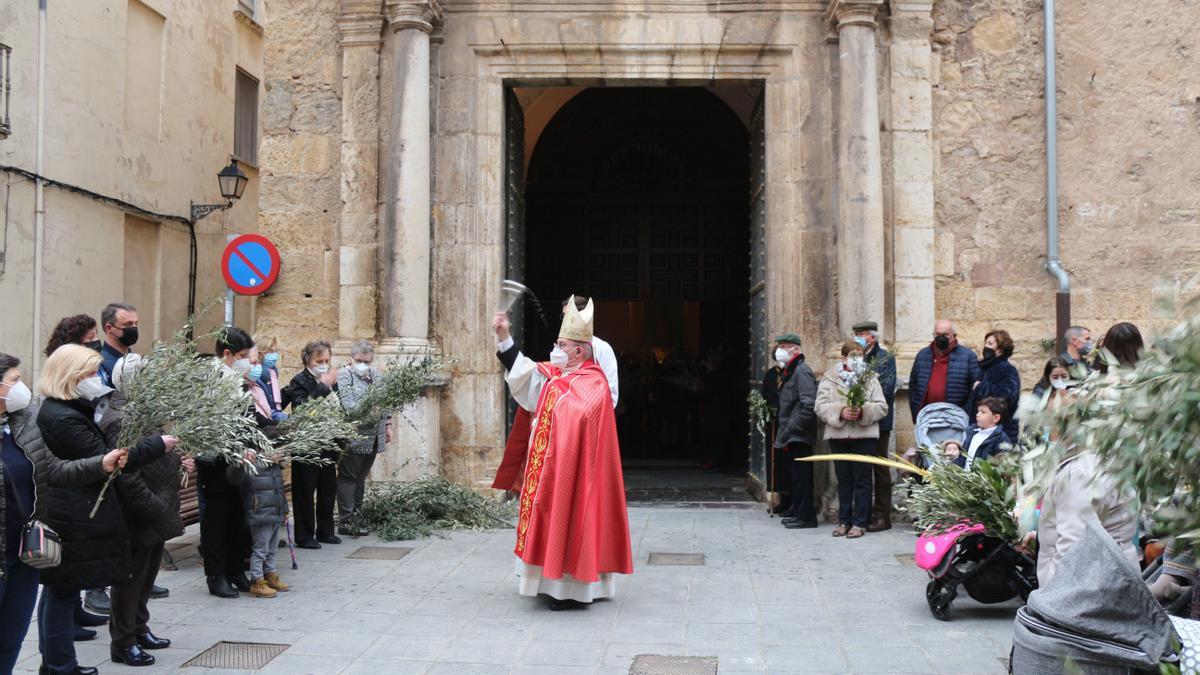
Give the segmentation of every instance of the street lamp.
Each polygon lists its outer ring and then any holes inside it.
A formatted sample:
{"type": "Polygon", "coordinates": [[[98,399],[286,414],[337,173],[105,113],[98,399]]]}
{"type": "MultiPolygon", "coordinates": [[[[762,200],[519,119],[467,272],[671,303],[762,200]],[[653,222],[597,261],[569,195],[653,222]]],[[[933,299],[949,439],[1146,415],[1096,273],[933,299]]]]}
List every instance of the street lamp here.
{"type": "Polygon", "coordinates": [[[191,220],[193,224],[213,212],[230,208],[236,200],[240,199],[248,182],[248,176],[238,167],[236,159],[231,159],[231,163],[217,174],[221,195],[228,201],[223,204],[191,204],[191,220]]]}

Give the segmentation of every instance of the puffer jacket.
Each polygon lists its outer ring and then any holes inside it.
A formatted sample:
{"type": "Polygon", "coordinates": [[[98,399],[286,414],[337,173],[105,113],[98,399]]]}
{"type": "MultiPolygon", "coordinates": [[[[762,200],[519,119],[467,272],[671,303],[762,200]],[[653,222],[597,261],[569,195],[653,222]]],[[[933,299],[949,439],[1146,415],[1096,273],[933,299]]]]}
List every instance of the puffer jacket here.
{"type": "MultiPolygon", "coordinates": [[[[974,352],[965,346],[957,345],[951,353],[947,371],[946,401],[964,409],[973,420],[974,413],[967,408],[974,383],[979,380],[980,372],[978,360],[974,352]]],[[[916,356],[910,373],[908,402],[914,423],[926,397],[928,383],[932,373],[934,360],[932,346],[925,346],[916,356]]]]}
{"type": "MultiPolygon", "coordinates": [[[[181,470],[181,461],[177,454],[168,453],[136,470],[124,470],[113,483],[124,514],[131,544],[141,547],[151,547],[183,534],[184,527],[180,511],[179,489],[181,470]]],[[[110,405],[101,418],[99,425],[109,447],[119,447],[124,399],[118,391],[111,399],[110,405]]]]}
{"type": "Polygon", "coordinates": [[[1017,411],[1021,390],[1019,371],[1009,362],[1009,357],[1001,356],[986,364],[982,363],[979,382],[973,389],[970,402],[966,410],[973,420],[978,403],[985,398],[994,397],[1003,399],[1008,408],[1002,418],[1001,426],[1010,439],[1017,440],[1019,425],[1014,416],[1017,411]]]}
{"type": "MultiPolygon", "coordinates": [[[[28,460],[33,463],[32,455],[35,451],[44,448],[40,433],[35,422],[37,409],[23,410],[8,414],[6,424],[8,424],[12,439],[28,460]]],[[[7,560],[8,556],[16,557],[16,551],[6,551],[7,537],[0,537],[0,560],[7,560]]],[[[0,499],[0,523],[7,524],[6,499],[0,499]]],[[[37,501],[36,468],[35,466],[34,504],[22,504],[22,507],[37,510],[37,501]]],[[[0,461],[0,485],[4,485],[8,478],[5,474],[4,464],[0,461]]],[[[6,577],[6,565],[0,564],[0,581],[4,581],[6,577]]]]}
{"type": "Polygon", "coordinates": [[[828,440],[870,438],[879,438],[879,421],[886,416],[888,408],[878,377],[871,378],[867,391],[867,399],[862,409],[861,419],[852,421],[841,419],[841,411],[846,405],[845,395],[847,390],[839,375],[840,363],[827,368],[817,391],[815,410],[818,417],[825,425],[824,438],[828,440]]]}
{"type": "Polygon", "coordinates": [[[775,447],[780,449],[792,444],[796,444],[813,448],[816,443],[817,422],[814,408],[817,386],[815,375],[811,369],[805,362],[805,356],[801,354],[792,359],[785,369],[784,380],[779,392],[779,428],[775,441],[775,447]]]}
{"type": "MultiPolygon", "coordinates": [[[[39,410],[37,423],[46,447],[33,455],[38,486],[39,512],[44,514],[43,520],[60,535],[62,546],[62,562],[58,566],[42,570],[42,582],[63,589],[97,588],[127,582],[131,575],[128,534],[118,497],[110,489],[93,518],[89,515],[99,496],[107,476],[101,466],[102,457],[109,451],[103,435],[94,420],[95,404],[77,400],[65,401],[48,397],[39,410]],[[56,474],[49,466],[50,457],[65,460],[90,460],[94,462],[69,466],[56,474]]],[[[165,450],[161,437],[152,435],[130,448],[126,470],[133,471],[164,454],[165,450]]]]}
{"type": "MultiPolygon", "coordinates": [[[[348,413],[353,412],[361,403],[373,382],[377,382],[382,376],[379,370],[372,367],[369,372],[369,380],[361,376],[350,367],[341,368],[338,375],[338,394],[343,409],[348,413]]],[[[391,416],[385,416],[385,418],[376,423],[361,425],[358,430],[360,437],[352,440],[348,443],[347,452],[351,454],[373,454],[385,451],[387,447],[386,435],[387,423],[391,416]]]]}
{"type": "Polygon", "coordinates": [[[226,469],[226,480],[237,487],[242,498],[247,525],[252,529],[257,527],[282,524],[287,516],[288,508],[285,493],[282,467],[277,463],[264,464],[260,462],[257,474],[251,474],[239,467],[231,466],[226,469]]]}

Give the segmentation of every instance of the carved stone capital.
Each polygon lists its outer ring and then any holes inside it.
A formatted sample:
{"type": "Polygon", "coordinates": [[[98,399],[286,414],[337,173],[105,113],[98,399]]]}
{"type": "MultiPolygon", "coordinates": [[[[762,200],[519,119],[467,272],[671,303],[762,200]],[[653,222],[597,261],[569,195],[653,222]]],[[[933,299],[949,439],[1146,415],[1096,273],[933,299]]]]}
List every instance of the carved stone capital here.
{"type": "Polygon", "coordinates": [[[875,30],[878,26],[877,17],[884,4],[884,0],[831,0],[826,12],[826,18],[831,30],[839,30],[843,27],[853,25],[865,26],[875,30]]]}
{"type": "Polygon", "coordinates": [[[352,15],[343,14],[337,17],[336,22],[339,29],[340,41],[343,47],[360,45],[369,46],[379,45],[382,41],[382,30],[384,23],[384,18],[380,13],[374,16],[352,15]]]}
{"type": "Polygon", "coordinates": [[[440,25],[443,18],[443,12],[439,0],[388,0],[385,10],[388,24],[394,32],[409,29],[416,29],[430,34],[436,25],[440,25]]]}

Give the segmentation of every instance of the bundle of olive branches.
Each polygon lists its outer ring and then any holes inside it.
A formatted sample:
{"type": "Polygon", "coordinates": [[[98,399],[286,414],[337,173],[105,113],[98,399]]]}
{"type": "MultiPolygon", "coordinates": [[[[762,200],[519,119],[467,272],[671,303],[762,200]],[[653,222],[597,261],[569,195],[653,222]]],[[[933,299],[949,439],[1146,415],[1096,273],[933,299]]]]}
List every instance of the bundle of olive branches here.
{"type": "Polygon", "coordinates": [[[421,360],[405,361],[395,360],[388,363],[380,376],[369,388],[354,410],[346,414],[346,418],[350,423],[366,427],[377,423],[388,415],[401,410],[415,402],[421,395],[422,389],[437,381],[439,374],[448,364],[440,358],[427,357],[421,360]]]}
{"type": "MultiPolygon", "coordinates": [[[[773,419],[775,414],[767,400],[763,397],[760,391],[756,389],[752,389],[749,393],[747,399],[749,417],[754,429],[761,435],[765,436],[767,427],[773,419]]],[[[774,439],[767,439],[770,442],[774,439]]]]}
{"type": "Polygon", "coordinates": [[[1130,369],[1111,364],[1107,374],[1095,373],[1071,390],[1072,395],[1059,407],[1050,406],[1031,416],[1027,423],[1045,426],[1060,449],[1069,446],[1096,452],[1104,462],[1105,470],[1121,482],[1136,489],[1142,502],[1152,510],[1162,533],[1190,540],[1200,550],[1200,455],[1200,313],[1168,333],[1130,369]]]}
{"type": "Polygon", "coordinates": [[[1018,534],[1017,522],[1014,516],[1015,501],[1011,481],[986,460],[977,460],[968,471],[951,462],[931,454],[934,459],[921,483],[914,483],[907,505],[916,517],[918,529],[939,533],[959,524],[983,524],[987,531],[1007,541],[1016,541],[1018,534]]]}
{"type": "Polygon", "coordinates": [[[515,502],[503,503],[476,493],[465,487],[453,484],[441,477],[429,477],[413,481],[373,483],[369,487],[363,503],[355,516],[356,524],[366,527],[384,540],[409,540],[428,536],[441,529],[468,529],[477,530],[512,527],[516,517],[515,502]]]}
{"type": "Polygon", "coordinates": [[[338,400],[332,396],[311,399],[300,406],[295,407],[287,419],[279,423],[276,436],[273,440],[274,450],[273,455],[277,460],[315,464],[328,464],[332,461],[323,455],[324,451],[337,448],[340,440],[355,438],[358,434],[357,428],[349,422],[338,400]]]}

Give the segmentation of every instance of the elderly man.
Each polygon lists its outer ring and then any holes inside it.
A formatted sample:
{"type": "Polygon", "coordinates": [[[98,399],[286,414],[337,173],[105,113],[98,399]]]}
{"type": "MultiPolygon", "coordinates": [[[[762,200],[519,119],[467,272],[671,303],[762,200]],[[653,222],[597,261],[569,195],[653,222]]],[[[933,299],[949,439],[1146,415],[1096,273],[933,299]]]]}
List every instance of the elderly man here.
{"type": "MultiPolygon", "coordinates": [[[[864,358],[876,373],[887,404],[887,414],[879,423],[879,437],[875,455],[887,458],[891,432],[894,425],[894,406],[896,375],[895,357],[879,344],[878,324],[874,321],[863,321],[853,325],[854,340],[864,351],[864,358]]],[[[882,466],[873,466],[874,493],[870,519],[867,532],[877,532],[891,529],[892,498],[893,482],[890,468],[882,466]]]]}
{"type": "Polygon", "coordinates": [[[1091,365],[1084,360],[1093,350],[1093,344],[1089,328],[1081,326],[1072,326],[1065,331],[1063,336],[1066,347],[1064,351],[1060,356],[1068,365],[1068,370],[1072,379],[1077,381],[1085,379],[1092,369],[1091,365]]]}
{"type": "Polygon", "coordinates": [[[953,404],[963,409],[971,420],[974,416],[974,411],[966,410],[973,387],[980,377],[980,368],[976,354],[968,348],[958,344],[956,330],[952,322],[944,319],[936,321],[933,339],[930,345],[919,351],[914,361],[909,380],[909,406],[914,423],[921,409],[930,404],[944,402],[953,404]]]}
{"type": "Polygon", "coordinates": [[[590,301],[579,311],[572,297],[567,304],[564,318],[549,363],[535,363],[514,348],[507,313],[498,313],[492,323],[511,395],[522,408],[533,413],[529,451],[521,487],[515,552],[520,595],[549,595],[552,610],[568,609],[615,595],[615,574],[632,574],[633,568],[616,423],[608,381],[593,355],[593,305],[590,301]]]}
{"type": "Polygon", "coordinates": [[[817,390],[816,378],[801,352],[801,339],[796,333],[787,333],[776,337],[776,361],[783,364],[783,379],[779,391],[779,422],[774,444],[775,449],[783,452],[785,461],[790,464],[793,482],[790,511],[781,523],[788,529],[802,529],[815,528],[818,524],[814,501],[814,468],[812,463],[794,461],[798,458],[812,455],[816,441],[817,421],[814,407],[817,390]]]}

